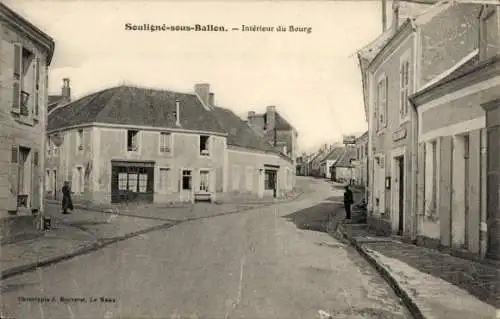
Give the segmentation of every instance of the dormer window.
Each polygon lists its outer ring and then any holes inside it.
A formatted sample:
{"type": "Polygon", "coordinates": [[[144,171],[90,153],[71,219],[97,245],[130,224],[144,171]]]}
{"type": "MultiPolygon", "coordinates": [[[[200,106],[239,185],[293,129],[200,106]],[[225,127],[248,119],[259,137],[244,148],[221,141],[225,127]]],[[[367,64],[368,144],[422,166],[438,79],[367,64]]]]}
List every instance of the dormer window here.
{"type": "Polygon", "coordinates": [[[127,151],[138,151],[138,135],[139,131],[135,130],[128,130],[127,133],[127,151]]]}
{"type": "Polygon", "coordinates": [[[209,148],[210,140],[210,136],[206,135],[201,135],[200,138],[200,155],[204,156],[208,156],[210,155],[209,148]]]}

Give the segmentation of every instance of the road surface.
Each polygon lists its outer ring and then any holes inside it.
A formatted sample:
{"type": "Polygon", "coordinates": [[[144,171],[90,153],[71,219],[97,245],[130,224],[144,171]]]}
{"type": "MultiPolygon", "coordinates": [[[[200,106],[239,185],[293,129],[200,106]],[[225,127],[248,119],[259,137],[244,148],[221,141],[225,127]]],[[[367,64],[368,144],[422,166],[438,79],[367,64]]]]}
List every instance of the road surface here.
{"type": "Polygon", "coordinates": [[[332,211],[340,198],[341,190],[333,191],[327,182],[313,180],[311,186],[315,191],[297,201],[235,214],[191,221],[167,229],[151,232],[107,247],[89,254],[8,279],[2,283],[3,318],[93,318],[319,318],[327,313],[336,318],[411,318],[390,288],[368,264],[354,250],[323,232],[306,229],[332,211]]]}

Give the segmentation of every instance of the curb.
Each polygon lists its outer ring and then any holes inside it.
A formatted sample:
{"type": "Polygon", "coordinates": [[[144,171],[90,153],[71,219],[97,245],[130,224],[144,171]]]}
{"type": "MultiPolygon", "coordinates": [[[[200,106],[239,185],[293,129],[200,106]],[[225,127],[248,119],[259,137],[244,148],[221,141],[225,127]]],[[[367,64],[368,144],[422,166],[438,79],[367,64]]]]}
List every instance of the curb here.
{"type": "Polygon", "coordinates": [[[409,311],[413,318],[418,319],[427,319],[420,309],[413,300],[386,268],[384,267],[363,248],[361,244],[357,243],[355,239],[349,237],[346,233],[341,230],[341,226],[337,226],[336,232],[341,236],[347,240],[351,245],[355,247],[359,254],[364,257],[364,259],[368,261],[369,264],[373,266],[382,277],[391,287],[394,291],[398,297],[400,297],[403,303],[409,311]]]}
{"type": "Polygon", "coordinates": [[[165,223],[127,234],[123,236],[115,237],[108,239],[103,239],[99,240],[95,243],[80,248],[70,253],[49,258],[28,264],[15,267],[1,271],[0,280],[4,280],[11,277],[27,272],[31,271],[67,260],[96,251],[112,244],[146,233],[164,228],[169,228],[178,224],[178,222],[172,223],[165,223]]]}

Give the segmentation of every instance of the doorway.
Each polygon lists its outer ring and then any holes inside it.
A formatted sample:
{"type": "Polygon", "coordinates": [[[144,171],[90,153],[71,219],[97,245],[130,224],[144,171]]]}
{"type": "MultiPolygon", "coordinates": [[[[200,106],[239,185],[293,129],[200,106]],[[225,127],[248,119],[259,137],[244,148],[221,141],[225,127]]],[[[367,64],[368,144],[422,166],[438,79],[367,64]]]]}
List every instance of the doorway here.
{"type": "Polygon", "coordinates": [[[30,148],[23,147],[19,147],[19,152],[18,175],[18,207],[22,207],[29,208],[29,196],[31,192],[31,181],[32,181],[30,161],[29,160],[30,152],[30,148]]]}
{"type": "Polygon", "coordinates": [[[265,172],[265,190],[268,191],[272,191],[273,197],[276,198],[277,196],[277,171],[272,169],[266,169],[265,172]]]}
{"type": "Polygon", "coordinates": [[[192,201],[193,199],[193,181],[192,170],[190,169],[183,169],[182,172],[180,183],[181,183],[180,187],[181,195],[180,193],[181,199],[181,201],[192,201]]]}

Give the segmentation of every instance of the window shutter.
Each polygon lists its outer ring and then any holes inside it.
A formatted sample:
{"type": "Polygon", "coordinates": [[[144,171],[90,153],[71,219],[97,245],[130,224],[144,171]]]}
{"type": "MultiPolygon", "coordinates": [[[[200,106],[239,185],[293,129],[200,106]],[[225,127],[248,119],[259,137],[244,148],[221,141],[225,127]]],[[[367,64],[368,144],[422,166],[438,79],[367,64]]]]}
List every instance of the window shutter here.
{"type": "Polygon", "coordinates": [[[387,126],[387,122],[388,106],[388,79],[387,75],[384,79],[384,117],[384,124],[383,122],[384,127],[387,126]]]}
{"type": "Polygon", "coordinates": [[[35,74],[35,89],[38,90],[40,89],[40,58],[37,57],[36,60],[35,69],[36,67],[35,74]]]}
{"type": "Polygon", "coordinates": [[[13,146],[11,150],[11,162],[14,163],[18,163],[18,150],[17,146],[13,146]]]}
{"type": "Polygon", "coordinates": [[[21,96],[21,92],[20,83],[18,80],[14,80],[13,86],[13,90],[12,111],[18,114],[20,113],[20,108],[21,100],[20,102],[21,96]]]}
{"type": "Polygon", "coordinates": [[[21,77],[22,73],[21,71],[22,67],[22,50],[20,45],[18,44],[14,44],[14,75],[16,79],[19,79],[21,77]]]}
{"type": "Polygon", "coordinates": [[[33,161],[34,166],[38,166],[39,160],[38,156],[39,156],[38,152],[34,152],[33,161]]]}

